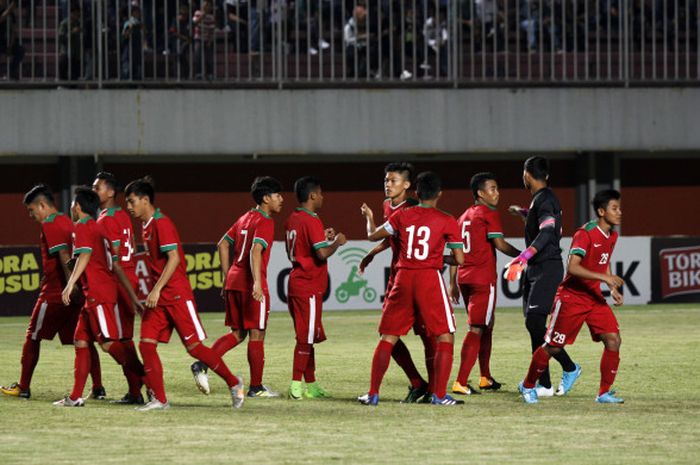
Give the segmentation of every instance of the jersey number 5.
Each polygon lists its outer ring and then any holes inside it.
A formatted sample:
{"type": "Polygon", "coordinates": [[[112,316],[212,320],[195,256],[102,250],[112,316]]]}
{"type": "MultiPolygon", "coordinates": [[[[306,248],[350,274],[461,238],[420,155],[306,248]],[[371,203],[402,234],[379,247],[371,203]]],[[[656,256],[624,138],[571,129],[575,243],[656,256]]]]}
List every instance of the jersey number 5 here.
{"type": "Polygon", "coordinates": [[[471,241],[470,237],[469,226],[471,225],[471,221],[464,221],[462,227],[463,249],[463,253],[470,253],[471,249],[471,241]]]}
{"type": "Polygon", "coordinates": [[[428,242],[430,237],[430,229],[426,226],[419,227],[417,231],[415,226],[411,226],[406,229],[408,235],[407,258],[411,259],[412,255],[417,260],[425,260],[428,256],[429,250],[429,246],[428,242]],[[414,241],[414,236],[417,240],[417,247],[414,249],[413,245],[414,241]]]}

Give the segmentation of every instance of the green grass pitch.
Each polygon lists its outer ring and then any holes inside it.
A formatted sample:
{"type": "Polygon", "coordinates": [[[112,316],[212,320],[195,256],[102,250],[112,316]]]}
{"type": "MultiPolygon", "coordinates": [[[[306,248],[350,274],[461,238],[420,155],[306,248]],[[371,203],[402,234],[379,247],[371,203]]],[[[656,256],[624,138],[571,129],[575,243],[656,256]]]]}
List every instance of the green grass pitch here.
{"type": "MultiPolygon", "coordinates": [[[[538,405],[524,405],[517,394],[517,383],[524,377],[529,361],[528,339],[521,314],[515,309],[498,309],[491,371],[504,384],[503,391],[466,398],[466,406],[450,408],[400,404],[407,387],[404,375],[393,362],[382,385],[380,406],[373,408],[358,405],[354,398],[367,390],[379,312],[327,312],[323,319],[330,340],[316,347],[318,380],[334,397],[326,400],[248,399],[240,412],[231,410],[228,392],[220,379],[211,376],[212,394],[206,398],[195,389],[188,367],[191,361],[176,336],[170,344],[160,346],[171,410],[142,413],[102,401],[89,401],[84,409],[62,409],[50,405],[69,391],[72,384],[73,350],[54,341],[44,342],[32,389],[32,401],[0,397],[0,464],[111,464],[115,463],[232,464],[370,463],[435,464],[468,463],[595,464],[700,463],[700,397],[697,365],[700,360],[700,307],[688,305],[627,307],[616,311],[622,328],[622,359],[616,387],[627,402],[623,405],[599,405],[593,402],[599,379],[598,364],[602,346],[591,342],[585,327],[569,353],[583,368],[583,376],[567,398],[543,399],[538,405]]],[[[265,383],[275,390],[286,391],[291,376],[293,331],[289,315],[277,311],[271,315],[266,346],[265,383]]],[[[18,380],[19,359],[27,318],[0,318],[0,384],[18,380]]],[[[120,370],[107,354],[101,354],[104,382],[110,398],[121,397],[126,389],[120,370]]],[[[241,372],[249,379],[244,344],[224,357],[234,373],[241,372]]],[[[211,342],[225,331],[220,313],[203,313],[202,318],[211,342]]],[[[424,371],[420,341],[412,334],[405,338],[419,367],[424,371]]],[[[463,310],[457,310],[459,325],[455,350],[455,370],[466,325],[463,310]]],[[[561,369],[552,362],[553,377],[557,380],[561,369]]]]}

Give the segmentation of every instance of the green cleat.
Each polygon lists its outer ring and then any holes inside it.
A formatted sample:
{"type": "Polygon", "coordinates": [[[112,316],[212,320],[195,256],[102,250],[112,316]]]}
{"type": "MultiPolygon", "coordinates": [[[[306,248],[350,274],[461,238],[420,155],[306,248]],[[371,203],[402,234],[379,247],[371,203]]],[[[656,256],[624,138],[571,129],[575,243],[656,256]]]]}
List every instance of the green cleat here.
{"type": "Polygon", "coordinates": [[[417,403],[427,392],[428,388],[428,384],[426,383],[417,388],[409,386],[407,395],[405,399],[400,402],[403,403],[417,403]]]}
{"type": "Polygon", "coordinates": [[[303,400],[303,390],[301,381],[292,381],[289,388],[288,393],[288,397],[293,400],[303,400]]]}
{"type": "Polygon", "coordinates": [[[308,383],[304,392],[304,396],[308,398],[327,398],[331,396],[315,382],[312,383],[308,383]]]}

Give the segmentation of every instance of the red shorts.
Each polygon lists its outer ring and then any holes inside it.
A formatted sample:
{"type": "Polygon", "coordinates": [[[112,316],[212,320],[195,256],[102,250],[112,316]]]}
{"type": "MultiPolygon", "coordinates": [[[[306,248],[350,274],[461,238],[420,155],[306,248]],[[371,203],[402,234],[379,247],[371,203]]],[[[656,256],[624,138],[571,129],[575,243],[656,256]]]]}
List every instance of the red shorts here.
{"type": "MultiPolygon", "coordinates": [[[[413,325],[413,330],[415,335],[422,336],[427,335],[425,325],[420,314],[415,314],[415,321],[413,325]]],[[[383,311],[386,304],[387,300],[395,281],[396,273],[395,269],[392,268],[389,276],[385,293],[385,298],[383,306],[383,311]]]]}
{"type": "Polygon", "coordinates": [[[101,344],[107,341],[118,339],[118,329],[116,321],[116,310],[113,304],[94,304],[83,308],[80,314],[74,335],[74,340],[78,341],[97,342],[101,344]]]}
{"type": "Polygon", "coordinates": [[[226,290],[225,297],[226,314],[225,319],[225,325],[238,330],[248,330],[253,329],[264,330],[266,329],[270,308],[269,299],[269,293],[265,292],[264,300],[260,302],[254,299],[251,292],[247,291],[226,290]]]}
{"type": "Polygon", "coordinates": [[[605,303],[590,301],[584,302],[577,300],[562,300],[558,295],[555,299],[548,329],[545,335],[545,342],[551,346],[558,347],[573,344],[584,322],[588,325],[593,341],[599,342],[601,334],[610,333],[619,333],[619,326],[616,318],[611,308],[605,303]]]}
{"type": "Polygon", "coordinates": [[[177,331],[184,345],[190,345],[194,342],[200,342],[206,339],[206,334],[201,323],[197,310],[192,300],[180,300],[172,303],[160,304],[154,308],[146,308],[142,316],[141,333],[141,339],[152,339],[164,343],[169,342],[173,329],[177,331]]]}
{"type": "Polygon", "coordinates": [[[310,344],[319,343],[325,341],[326,337],[322,323],[322,313],[323,293],[306,296],[288,296],[288,303],[289,311],[294,323],[297,342],[304,344],[310,344]]]}
{"type": "Polygon", "coordinates": [[[419,318],[424,325],[426,334],[430,336],[436,336],[447,333],[454,333],[456,328],[454,317],[442,276],[439,270],[431,269],[414,270],[410,269],[399,269],[392,288],[386,299],[379,329],[380,334],[399,336],[405,335],[419,318]]]}
{"type": "Polygon", "coordinates": [[[458,284],[466,306],[468,317],[468,324],[471,326],[485,326],[492,327],[493,325],[496,303],[496,283],[486,284],[466,284],[458,284]]]}
{"type": "Polygon", "coordinates": [[[27,330],[27,336],[34,340],[52,340],[58,333],[60,342],[65,345],[73,344],[73,338],[81,309],[82,301],[80,305],[74,304],[65,307],[62,303],[49,303],[41,299],[38,299],[33,310],[27,330]]]}
{"type": "MultiPolygon", "coordinates": [[[[134,325],[136,310],[132,305],[131,300],[128,293],[121,284],[118,285],[117,306],[117,321],[119,333],[119,339],[133,339],[134,325]]],[[[138,279],[135,274],[131,275],[127,274],[133,289],[136,291],[138,287],[138,279]]]]}

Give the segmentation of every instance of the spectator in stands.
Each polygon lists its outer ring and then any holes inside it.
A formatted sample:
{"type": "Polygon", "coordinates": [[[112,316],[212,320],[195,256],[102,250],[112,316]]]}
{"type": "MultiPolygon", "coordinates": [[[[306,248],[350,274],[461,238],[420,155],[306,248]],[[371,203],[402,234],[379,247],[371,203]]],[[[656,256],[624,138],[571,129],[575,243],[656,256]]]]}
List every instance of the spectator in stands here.
{"type": "Polygon", "coordinates": [[[226,0],[226,10],[227,26],[232,36],[232,42],[235,49],[240,52],[250,52],[256,54],[260,51],[260,26],[258,11],[257,0],[226,0]]]}
{"type": "Polygon", "coordinates": [[[213,5],[211,0],[203,0],[201,4],[201,9],[195,11],[193,18],[195,46],[195,56],[196,60],[195,73],[195,79],[202,79],[203,77],[210,80],[213,79],[214,69],[214,45],[216,25],[216,20],[213,11],[213,5]]]}
{"type": "Polygon", "coordinates": [[[82,53],[81,38],[82,26],[80,5],[76,4],[71,7],[70,14],[60,23],[58,31],[59,53],[59,78],[62,80],[77,80],[81,78],[82,72],[82,53]]]}
{"type": "Polygon", "coordinates": [[[447,26],[447,12],[441,8],[436,9],[433,3],[428,3],[427,14],[423,29],[423,34],[425,42],[427,46],[427,55],[420,67],[425,70],[426,77],[430,76],[430,69],[437,69],[437,77],[442,76],[447,76],[448,44],[449,36],[447,26]]]}
{"type": "Polygon", "coordinates": [[[369,22],[367,18],[367,10],[365,6],[357,5],[354,10],[353,14],[344,27],[344,39],[347,69],[347,76],[356,78],[363,77],[375,77],[378,69],[378,53],[376,44],[376,38],[370,31],[369,22]],[[374,45],[370,47],[370,41],[374,45]]]}
{"type": "Polygon", "coordinates": [[[128,20],[123,24],[122,33],[121,63],[122,79],[127,80],[141,80],[143,77],[142,71],[143,49],[144,45],[143,40],[143,24],[141,18],[141,7],[132,3],[128,20]]]}
{"type": "Polygon", "coordinates": [[[20,65],[24,56],[24,49],[20,43],[17,34],[17,16],[16,12],[17,6],[17,0],[0,0],[0,56],[5,55],[9,57],[9,73],[8,75],[10,79],[19,79],[20,71],[20,65]]]}
{"type": "Polygon", "coordinates": [[[192,59],[191,52],[192,37],[190,27],[190,10],[187,3],[183,3],[179,5],[179,10],[177,15],[173,20],[169,29],[169,50],[174,58],[172,62],[173,69],[172,75],[179,79],[191,79],[190,66],[192,59]]]}

